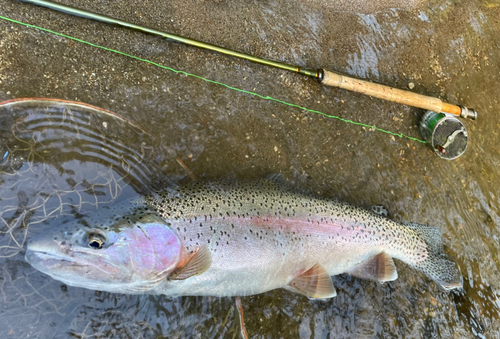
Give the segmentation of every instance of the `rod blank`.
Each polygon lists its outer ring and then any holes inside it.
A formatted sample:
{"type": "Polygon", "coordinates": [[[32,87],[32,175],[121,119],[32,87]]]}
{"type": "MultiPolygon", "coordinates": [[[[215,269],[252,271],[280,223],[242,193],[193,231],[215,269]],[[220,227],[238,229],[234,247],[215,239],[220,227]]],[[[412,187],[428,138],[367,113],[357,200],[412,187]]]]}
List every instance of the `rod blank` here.
{"type": "Polygon", "coordinates": [[[18,0],[22,2],[34,4],[61,12],[114,25],[120,26],[137,30],[146,33],[166,38],[171,40],[189,45],[194,46],[247,60],[266,65],[314,77],[318,77],[317,71],[301,69],[299,67],[268,60],[236,51],[188,38],[183,37],[173,34],[160,31],[142,26],[130,23],[104,15],[94,13],[65,5],[43,0],[18,0]]]}
{"type": "Polygon", "coordinates": [[[65,5],[43,0],[20,0],[18,1],[34,4],[73,15],[133,29],[179,42],[247,60],[313,77],[319,80],[322,84],[341,88],[378,98],[428,110],[456,115],[465,118],[477,119],[477,111],[460,106],[445,103],[437,98],[417,94],[412,92],[349,77],[321,69],[319,70],[309,70],[286,64],[261,58],[214,45],[148,28],[103,15],[97,14],[65,5]]]}

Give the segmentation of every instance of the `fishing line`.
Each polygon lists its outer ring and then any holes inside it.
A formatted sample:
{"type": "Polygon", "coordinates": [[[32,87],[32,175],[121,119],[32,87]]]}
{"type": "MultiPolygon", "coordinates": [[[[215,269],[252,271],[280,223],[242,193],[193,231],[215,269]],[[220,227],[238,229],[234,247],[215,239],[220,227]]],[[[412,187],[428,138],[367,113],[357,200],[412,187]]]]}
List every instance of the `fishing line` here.
{"type": "Polygon", "coordinates": [[[0,16],[0,19],[28,27],[33,28],[82,43],[127,57],[156,66],[160,68],[168,70],[172,72],[205,81],[206,82],[214,84],[242,93],[254,96],[261,99],[273,101],[285,105],[303,110],[307,112],[318,114],[326,117],[339,120],[343,122],[363,127],[385,133],[390,135],[408,139],[422,143],[427,143],[426,141],[400,133],[397,133],[379,128],[375,126],[342,118],[338,116],[325,113],[320,111],[314,110],[278,99],[235,87],[216,81],[208,79],[198,75],[193,74],[156,63],[156,62],[128,54],[127,53],[99,45],[77,38],[34,25],[26,23],[2,16],[0,16]]]}

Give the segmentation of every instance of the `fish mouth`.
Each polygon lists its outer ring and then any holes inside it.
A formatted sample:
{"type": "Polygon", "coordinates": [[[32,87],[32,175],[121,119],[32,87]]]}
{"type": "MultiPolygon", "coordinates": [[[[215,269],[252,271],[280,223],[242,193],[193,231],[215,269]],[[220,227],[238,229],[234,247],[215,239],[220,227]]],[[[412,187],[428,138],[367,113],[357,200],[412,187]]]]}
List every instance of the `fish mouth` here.
{"type": "Polygon", "coordinates": [[[38,269],[45,268],[49,269],[52,268],[65,266],[78,267],[85,267],[90,265],[79,263],[74,259],[70,257],[43,251],[28,249],[25,255],[25,259],[29,264],[38,269]]]}

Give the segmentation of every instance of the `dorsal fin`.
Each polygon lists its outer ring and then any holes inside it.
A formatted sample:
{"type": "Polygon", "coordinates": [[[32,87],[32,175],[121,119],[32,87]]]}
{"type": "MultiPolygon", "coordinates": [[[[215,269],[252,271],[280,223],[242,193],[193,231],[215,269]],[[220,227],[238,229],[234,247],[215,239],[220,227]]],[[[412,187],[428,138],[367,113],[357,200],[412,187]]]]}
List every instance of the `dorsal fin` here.
{"type": "Polygon", "coordinates": [[[295,291],[300,293],[310,298],[331,298],[336,296],[336,292],[331,278],[325,270],[320,264],[316,264],[306,271],[302,272],[291,281],[288,283],[288,287],[295,291]]]}
{"type": "Polygon", "coordinates": [[[188,260],[185,264],[177,268],[169,275],[168,280],[184,280],[190,277],[201,274],[210,268],[212,261],[211,254],[207,244],[199,248],[188,260]]]}
{"type": "Polygon", "coordinates": [[[281,173],[274,173],[269,175],[268,175],[264,178],[266,179],[277,184],[286,184],[286,180],[285,179],[281,173]]]}
{"type": "Polygon", "coordinates": [[[390,281],[396,280],[398,276],[397,271],[392,258],[383,252],[382,253],[375,255],[360,263],[354,266],[348,273],[354,276],[364,279],[373,280],[381,282],[390,281]]]}
{"type": "Polygon", "coordinates": [[[384,217],[388,217],[389,214],[387,209],[385,206],[381,205],[373,205],[368,208],[371,212],[384,217]]]}

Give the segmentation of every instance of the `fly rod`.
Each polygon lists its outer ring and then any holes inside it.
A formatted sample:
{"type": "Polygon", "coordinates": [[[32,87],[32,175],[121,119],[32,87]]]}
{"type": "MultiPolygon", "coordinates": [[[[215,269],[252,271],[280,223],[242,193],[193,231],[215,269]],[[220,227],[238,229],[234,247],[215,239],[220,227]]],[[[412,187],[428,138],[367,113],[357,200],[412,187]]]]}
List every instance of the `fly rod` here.
{"type": "Polygon", "coordinates": [[[440,113],[445,113],[455,115],[464,118],[477,119],[477,112],[473,109],[468,108],[464,106],[455,105],[444,102],[437,98],[423,95],[371,82],[350,77],[332,72],[324,69],[314,70],[303,69],[299,67],[265,59],[195,40],[141,26],[103,15],[98,14],[61,4],[59,4],[44,0],[20,0],[20,1],[46,7],[58,11],[77,16],[133,29],[159,36],[178,42],[214,51],[269,66],[294,72],[315,78],[322,84],[340,88],[360,93],[381,99],[440,113]]]}

